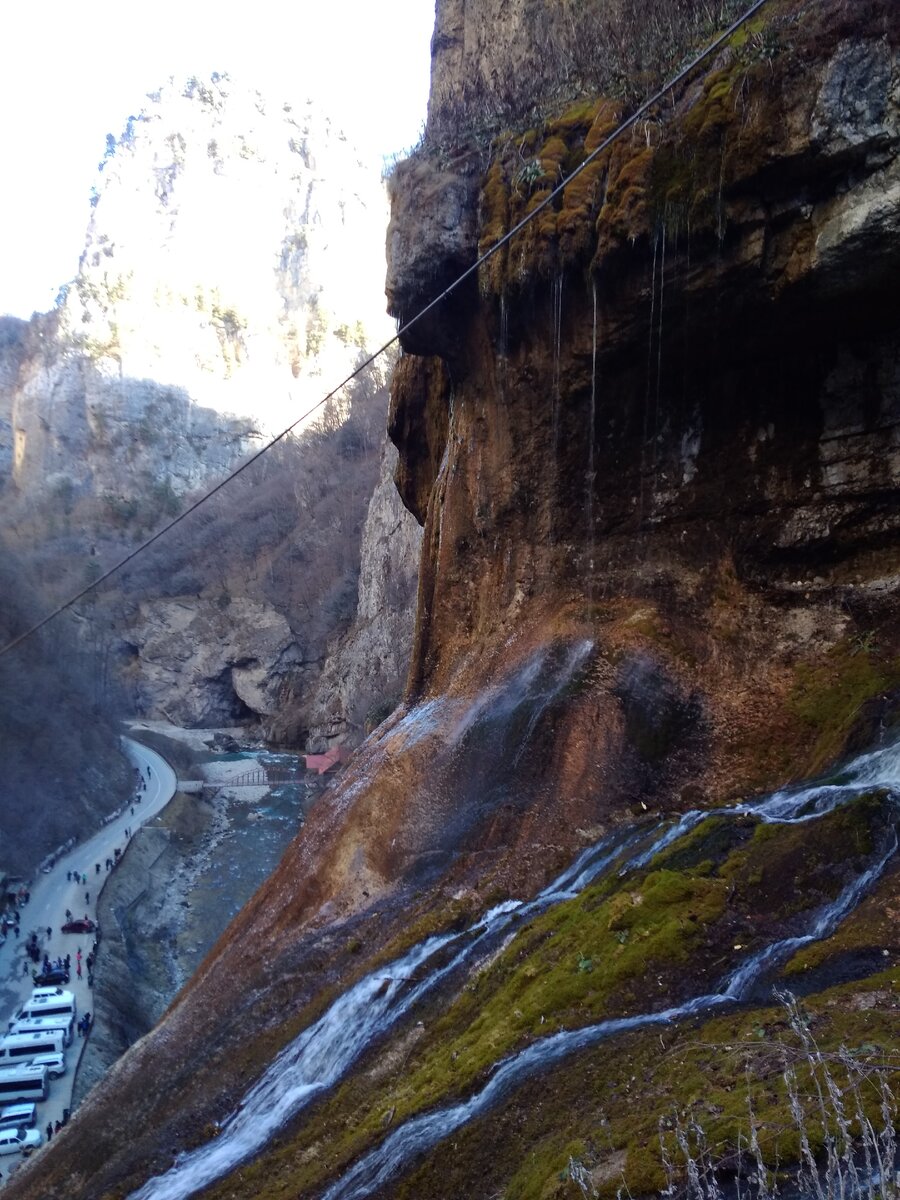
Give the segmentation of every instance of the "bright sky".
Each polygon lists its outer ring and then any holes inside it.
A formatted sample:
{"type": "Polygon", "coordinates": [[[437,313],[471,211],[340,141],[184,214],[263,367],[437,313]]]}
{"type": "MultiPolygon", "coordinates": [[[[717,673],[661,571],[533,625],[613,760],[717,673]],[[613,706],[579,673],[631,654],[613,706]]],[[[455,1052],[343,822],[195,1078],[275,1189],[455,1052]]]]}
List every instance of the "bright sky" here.
{"type": "Polygon", "coordinates": [[[139,112],[147,95],[167,79],[226,72],[275,99],[311,96],[326,104],[364,154],[379,159],[415,144],[425,116],[435,0],[252,0],[155,0],[150,6],[127,6],[120,0],[18,0],[4,7],[0,62],[0,153],[4,178],[0,190],[0,312],[24,316],[50,308],[60,285],[74,276],[90,212],[89,197],[110,131],[118,137],[129,114],[139,112]]]}

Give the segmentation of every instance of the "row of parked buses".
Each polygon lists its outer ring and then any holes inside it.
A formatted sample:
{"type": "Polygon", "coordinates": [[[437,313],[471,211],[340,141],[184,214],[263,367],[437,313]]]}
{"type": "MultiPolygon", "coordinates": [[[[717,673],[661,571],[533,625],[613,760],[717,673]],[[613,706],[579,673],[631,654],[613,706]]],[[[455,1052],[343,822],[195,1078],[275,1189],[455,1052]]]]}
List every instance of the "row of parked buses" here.
{"type": "Polygon", "coordinates": [[[63,1075],[66,1069],[65,1051],[72,1041],[77,1012],[74,993],[53,986],[34,989],[31,998],[22,1005],[9,1025],[9,1031],[0,1041],[0,1154],[7,1154],[41,1145],[40,1131],[32,1128],[36,1115],[35,1104],[48,1098],[49,1081],[63,1075]]]}

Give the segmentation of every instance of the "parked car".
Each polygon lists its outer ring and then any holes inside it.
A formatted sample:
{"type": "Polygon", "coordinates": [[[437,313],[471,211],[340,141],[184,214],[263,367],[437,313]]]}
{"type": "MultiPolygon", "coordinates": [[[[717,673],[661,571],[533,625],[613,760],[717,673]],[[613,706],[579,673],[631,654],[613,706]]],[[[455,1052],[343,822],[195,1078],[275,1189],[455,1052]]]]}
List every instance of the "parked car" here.
{"type": "Polygon", "coordinates": [[[95,923],[91,920],[87,918],[71,920],[62,925],[61,932],[66,933],[92,933],[95,929],[95,923]]]}
{"type": "Polygon", "coordinates": [[[10,1129],[0,1130],[0,1155],[4,1155],[23,1151],[28,1153],[42,1144],[42,1134],[36,1129],[32,1128],[28,1129],[23,1127],[10,1129]]]}
{"type": "Polygon", "coordinates": [[[42,986],[64,984],[69,983],[70,977],[69,971],[64,968],[52,967],[49,971],[36,973],[33,976],[33,981],[36,986],[42,986]]]}
{"type": "Polygon", "coordinates": [[[51,1080],[58,1078],[65,1074],[66,1070],[66,1064],[65,1055],[61,1053],[48,1052],[34,1055],[30,1059],[31,1065],[43,1065],[47,1067],[48,1076],[51,1080]]]}

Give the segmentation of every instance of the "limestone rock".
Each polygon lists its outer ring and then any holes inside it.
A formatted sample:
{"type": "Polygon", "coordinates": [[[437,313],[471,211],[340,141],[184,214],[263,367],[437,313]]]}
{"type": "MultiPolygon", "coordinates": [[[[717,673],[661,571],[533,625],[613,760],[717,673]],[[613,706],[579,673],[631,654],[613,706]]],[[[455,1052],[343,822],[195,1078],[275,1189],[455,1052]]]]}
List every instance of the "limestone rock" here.
{"type": "Polygon", "coordinates": [[[162,715],[179,724],[202,727],[226,726],[262,714],[272,714],[278,703],[281,678],[297,659],[297,646],[286,618],[272,608],[243,597],[233,597],[224,604],[192,597],[141,603],[139,618],[128,633],[140,658],[137,704],[142,714],[153,717],[162,715]]]}
{"type": "Polygon", "coordinates": [[[370,503],[362,538],[357,610],[352,627],[328,653],[308,708],[309,748],[314,750],[325,749],[332,740],[353,746],[398,705],[404,689],[412,644],[418,571],[423,530],[401,502],[392,478],[398,454],[388,442],[383,453],[380,480],[370,503]]]}

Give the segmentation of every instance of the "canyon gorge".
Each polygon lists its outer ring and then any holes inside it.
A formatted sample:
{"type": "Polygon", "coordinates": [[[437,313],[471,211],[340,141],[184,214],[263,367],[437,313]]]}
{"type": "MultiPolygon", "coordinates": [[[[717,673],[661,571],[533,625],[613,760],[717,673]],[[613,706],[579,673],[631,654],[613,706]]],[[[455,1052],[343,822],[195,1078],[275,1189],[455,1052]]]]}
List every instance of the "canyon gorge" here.
{"type": "MultiPolygon", "coordinates": [[[[24,319],[0,317],[0,461],[5,547],[19,580],[7,590],[6,629],[14,635],[95,580],[321,399],[322,391],[354,371],[369,340],[385,339],[389,327],[380,298],[385,201],[381,180],[315,105],[281,102],[219,74],[163,86],[108,144],[90,200],[88,226],[77,276],[61,288],[54,311],[24,319]],[[221,252],[234,229],[243,229],[239,252],[221,252]]],[[[44,656],[64,658],[74,679],[58,688],[37,769],[16,748],[32,739],[39,704],[24,696],[6,735],[22,798],[35,790],[52,800],[45,811],[12,802],[0,869],[29,871],[120,797],[125,773],[111,723],[113,715],[141,715],[191,726],[244,726],[248,736],[315,750],[361,741],[372,712],[397,703],[408,657],[420,533],[390,483],[391,465],[383,431],[390,363],[382,361],[334,395],[317,422],[301,421],[292,435],[162,544],[55,622],[44,656]],[[63,715],[71,702],[91,705],[100,724],[80,748],[63,715]]],[[[26,667],[46,684],[30,645],[8,655],[10,680],[26,667]]]]}
{"type": "MultiPolygon", "coordinates": [[[[700,1129],[724,1175],[792,1171],[806,1151],[792,1120],[789,1067],[812,1094],[814,1053],[824,1055],[863,1120],[895,1126],[896,1102],[880,1086],[898,1051],[898,936],[900,339],[895,296],[900,266],[900,10],[889,0],[770,0],[620,136],[639,103],[743,11],[740,4],[645,0],[636,26],[624,4],[437,0],[426,137],[389,177],[386,302],[404,331],[383,415],[394,450],[360,414],[386,380],[372,377],[315,445],[370,470],[355,502],[362,558],[304,603],[320,624],[312,648],[298,636],[298,591],[282,612],[264,598],[304,510],[223,579],[127,601],[115,635],[132,656],[131,695],[188,725],[248,715],[272,743],[361,743],[266,881],[227,928],[161,1018],[85,1097],[71,1124],[5,1186],[11,1200],[267,1200],[284,1197],[548,1200],[649,1195],[692,1184],[679,1155],[678,1131],[700,1129]]],[[[103,381],[127,363],[104,305],[84,323],[85,288],[73,288],[53,320],[101,331],[103,381]]],[[[238,325],[201,308],[208,346],[239,374],[238,325]]],[[[289,479],[316,483],[291,456],[269,487],[239,494],[280,516],[289,479]]],[[[261,336],[259,355],[290,372],[301,365],[296,321],[280,350],[261,336]]],[[[197,482],[189,466],[168,481],[176,495],[197,482]]],[[[818,1126],[809,1157],[829,1150],[829,1129],[818,1126]]],[[[17,419],[9,418],[8,460],[17,469],[17,419]]],[[[243,451],[250,427],[228,426],[243,451]]]]}

